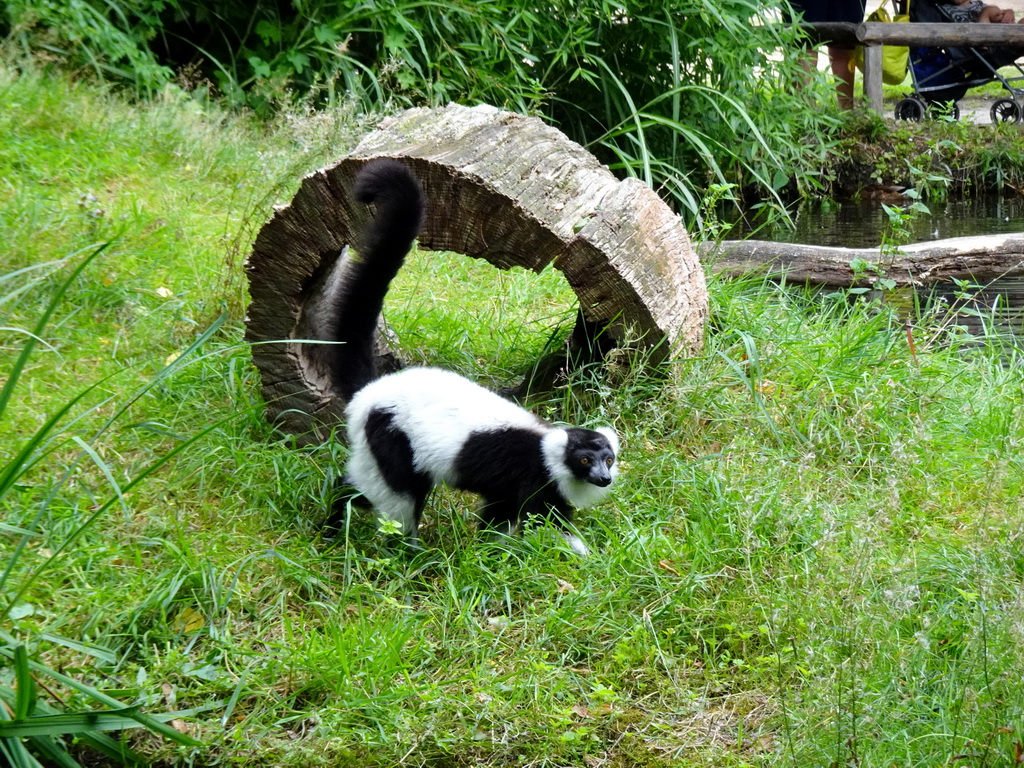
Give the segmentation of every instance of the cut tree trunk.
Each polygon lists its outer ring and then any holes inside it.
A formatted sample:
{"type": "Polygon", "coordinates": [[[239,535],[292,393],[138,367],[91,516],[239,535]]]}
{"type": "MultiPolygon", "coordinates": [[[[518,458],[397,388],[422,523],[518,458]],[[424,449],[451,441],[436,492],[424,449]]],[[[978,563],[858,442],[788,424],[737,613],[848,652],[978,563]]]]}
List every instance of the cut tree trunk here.
{"type": "Polygon", "coordinates": [[[748,240],[701,244],[699,249],[701,260],[711,272],[728,277],[761,274],[791,282],[833,287],[870,286],[883,277],[893,281],[896,286],[917,286],[960,280],[983,282],[1024,274],[1024,234],[1012,234],[951,238],[904,246],[891,253],[882,253],[879,248],[841,248],[748,240]],[[855,271],[850,265],[859,259],[868,266],[855,271]]]}
{"type": "MultiPolygon", "coordinates": [[[[419,240],[420,249],[452,251],[485,260],[499,268],[522,267],[539,272],[549,264],[561,271],[579,299],[581,317],[573,338],[611,337],[617,347],[647,352],[642,358],[657,361],[698,350],[708,302],[703,272],[680,220],[646,184],[631,178],[620,182],[589,153],[543,122],[484,106],[470,108],[451,105],[435,109],[411,109],[382,123],[345,159],[306,177],[289,205],[279,208],[258,235],[246,266],[251,293],[246,336],[261,374],[268,415],[286,431],[309,440],[320,440],[340,421],[344,404],[336,395],[325,360],[330,346],[320,343],[324,302],[347,279],[347,248],[367,222],[371,211],[348,196],[355,175],[370,158],[393,157],[406,163],[422,184],[427,198],[427,215],[419,240]]],[[[386,371],[399,364],[384,334],[378,336],[378,363],[386,371]]]]}

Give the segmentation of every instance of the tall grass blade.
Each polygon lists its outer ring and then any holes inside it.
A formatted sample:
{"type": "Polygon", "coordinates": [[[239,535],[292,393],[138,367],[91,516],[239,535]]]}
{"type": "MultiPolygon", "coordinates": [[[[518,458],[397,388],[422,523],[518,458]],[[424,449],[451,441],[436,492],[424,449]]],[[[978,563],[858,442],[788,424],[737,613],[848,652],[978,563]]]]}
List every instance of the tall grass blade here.
{"type": "MultiPolygon", "coordinates": [[[[46,455],[42,448],[47,444],[48,436],[71,410],[98,385],[93,385],[80,393],[67,402],[30,437],[15,456],[0,471],[0,499],[14,487],[18,480],[46,455]]],[[[0,592],[4,589],[10,576],[30,538],[36,534],[32,531],[26,531],[17,543],[0,577],[0,592]]],[[[35,528],[44,512],[46,504],[42,503],[31,527],[35,528]]],[[[57,483],[50,495],[54,494],[62,483],[57,483]]],[[[6,609],[0,613],[0,620],[6,616],[6,609]]],[[[65,479],[71,471],[70,467],[65,474],[65,479]]]]}
{"type": "MultiPolygon", "coordinates": [[[[137,766],[149,765],[147,761],[139,754],[122,743],[99,731],[87,728],[75,732],[75,737],[101,754],[122,765],[137,766]]],[[[26,742],[31,745],[33,753],[39,755],[47,761],[47,765],[66,766],[73,768],[81,768],[78,762],[72,759],[61,742],[53,737],[31,736],[23,742],[18,738],[0,739],[0,743],[22,744],[26,742]]],[[[63,715],[44,699],[39,699],[36,703],[36,708],[44,716],[63,715]]],[[[0,698],[8,702],[11,698],[8,691],[0,686],[0,698]]],[[[180,712],[166,715],[170,717],[182,717],[188,714],[180,712]]],[[[140,727],[132,719],[124,728],[140,727]]],[[[0,638],[10,640],[10,636],[0,632],[0,638]]]]}
{"type": "Polygon", "coordinates": [[[120,658],[111,649],[94,643],[63,637],[46,632],[42,632],[38,636],[40,640],[64,647],[81,654],[96,658],[110,665],[115,665],[120,658]]]}
{"type": "MultiPolygon", "coordinates": [[[[62,684],[119,713],[134,723],[184,746],[202,746],[202,742],[178,731],[155,717],[130,708],[125,709],[123,703],[99,690],[80,681],[37,662],[27,659],[27,667],[39,674],[44,675],[62,684]]],[[[0,655],[13,659],[15,653],[10,646],[0,646],[0,655]]],[[[11,638],[6,632],[0,631],[0,639],[11,638]]]]}
{"type": "MultiPolygon", "coordinates": [[[[14,739],[0,739],[0,757],[4,758],[4,761],[13,768],[44,768],[28,751],[20,740],[14,739]]],[[[76,763],[68,768],[81,768],[76,763]]]]}
{"type": "Polygon", "coordinates": [[[51,738],[34,737],[27,739],[33,748],[47,763],[47,768],[82,768],[81,764],[72,758],[67,752],[63,745],[51,738]]]}
{"type": "MultiPolygon", "coordinates": [[[[186,445],[190,445],[210,431],[208,429],[181,444],[151,466],[122,489],[116,481],[110,469],[90,444],[75,435],[72,440],[79,445],[84,455],[88,455],[103,472],[114,492],[114,496],[99,507],[25,581],[15,594],[0,611],[0,620],[4,619],[33,581],[45,570],[92,525],[94,521],[114,503],[120,503],[125,514],[129,514],[124,494],[186,445]]],[[[40,450],[50,433],[70,410],[98,385],[94,385],[80,393],[67,403],[36,432],[0,473],[0,499],[12,486],[41,457],[40,450]]],[[[174,360],[167,365],[116,409],[90,439],[93,444],[136,402],[152,388],[185,363],[195,351],[221,329],[227,317],[224,312],[174,360]]],[[[22,536],[0,577],[0,590],[4,589],[30,537],[22,536]]],[[[55,485],[50,494],[52,498],[77,463],[77,458],[64,474],[64,479],[55,485]]],[[[45,502],[33,522],[34,528],[45,508],[45,502]]]]}
{"type": "Polygon", "coordinates": [[[130,512],[124,499],[122,491],[108,464],[102,459],[94,448],[77,435],[72,436],[72,441],[79,445],[83,452],[88,455],[103,474],[120,505],[126,517],[130,517],[130,512]]]}
{"type": "Polygon", "coordinates": [[[60,284],[41,315],[33,331],[29,336],[18,357],[15,361],[0,392],[0,418],[2,418],[12,393],[36,344],[36,339],[40,338],[53,313],[61,302],[68,289],[88,266],[94,260],[115,241],[108,241],[93,249],[60,284]]]}
{"type": "Polygon", "coordinates": [[[195,435],[186,441],[177,445],[145,468],[121,488],[121,494],[110,498],[98,507],[54,550],[51,556],[44,561],[26,576],[19,587],[8,600],[7,604],[0,611],[0,620],[5,619],[35,581],[46,571],[58,562],[65,551],[71,547],[91,526],[125,495],[178,455],[198,442],[236,417],[232,415],[218,421],[195,435]]]}
{"type": "Polygon", "coordinates": [[[0,720],[0,738],[26,738],[44,736],[54,736],[79,733],[92,730],[102,731],[119,730],[140,727],[138,721],[133,717],[139,710],[139,706],[135,705],[114,710],[106,710],[67,714],[39,715],[27,718],[21,717],[10,720],[0,720]]]}
{"type": "MultiPolygon", "coordinates": [[[[18,644],[13,650],[13,661],[17,690],[14,712],[15,720],[25,719],[32,714],[36,699],[35,684],[29,667],[27,651],[23,644],[18,644]]],[[[0,737],[11,734],[5,734],[2,728],[3,721],[0,721],[0,737]]]]}

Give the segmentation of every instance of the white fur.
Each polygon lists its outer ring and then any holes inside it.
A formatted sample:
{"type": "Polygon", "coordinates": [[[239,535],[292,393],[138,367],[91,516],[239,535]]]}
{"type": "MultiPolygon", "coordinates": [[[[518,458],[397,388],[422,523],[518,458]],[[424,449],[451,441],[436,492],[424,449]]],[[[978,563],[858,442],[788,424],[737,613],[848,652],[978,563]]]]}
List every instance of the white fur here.
{"type": "Polygon", "coordinates": [[[377,380],[359,391],[346,407],[347,425],[351,454],[349,475],[359,479],[360,489],[381,515],[401,523],[406,534],[415,537],[414,502],[409,495],[394,492],[381,476],[367,443],[364,426],[371,411],[378,408],[392,409],[396,426],[408,436],[414,453],[416,470],[428,474],[435,483],[452,481],[451,472],[459,452],[471,432],[512,427],[531,429],[542,435],[546,427],[539,419],[513,403],[453,372],[432,368],[409,368],[377,380]]]}
{"type": "MultiPolygon", "coordinates": [[[[606,437],[610,444],[613,451],[617,458],[619,451],[620,443],[616,432],[608,427],[600,427],[593,430],[606,437]]],[[[613,471],[613,479],[617,474],[618,470],[616,458],[616,464],[613,471]]]]}
{"type": "Polygon", "coordinates": [[[570,533],[564,533],[565,537],[571,549],[578,554],[585,557],[589,555],[589,550],[585,543],[577,535],[570,533]]]}
{"type": "MultiPolygon", "coordinates": [[[[366,440],[365,424],[373,409],[389,409],[394,415],[394,424],[409,437],[415,459],[415,469],[430,476],[435,484],[454,481],[451,473],[459,453],[470,434],[481,431],[494,431],[509,427],[531,430],[540,435],[544,463],[563,497],[576,509],[595,505],[605,498],[611,487],[599,487],[575,478],[564,462],[568,436],[565,429],[550,426],[519,406],[453,372],[432,368],[410,368],[374,381],[356,394],[346,407],[347,428],[351,453],[348,475],[359,482],[359,488],[381,516],[400,523],[406,536],[415,542],[415,502],[411,495],[394,491],[383,478],[366,440]]],[[[589,552],[577,535],[567,534],[566,539],[572,549],[583,556],[589,552]]],[[[606,427],[596,430],[607,438],[617,454],[619,441],[613,430],[606,427]]],[[[618,473],[617,462],[610,470],[613,482],[618,473]]]]}
{"type": "Polygon", "coordinates": [[[414,544],[419,533],[416,529],[415,500],[411,495],[397,492],[391,488],[383,478],[368,446],[364,432],[355,433],[349,432],[352,449],[348,469],[349,477],[359,478],[359,489],[367,498],[381,517],[401,523],[403,533],[414,544]]]}
{"type": "Polygon", "coordinates": [[[416,460],[416,470],[427,473],[437,481],[447,482],[459,452],[470,433],[480,431],[494,431],[509,427],[531,429],[542,435],[546,426],[529,412],[455,373],[435,368],[410,368],[377,380],[358,392],[346,408],[349,436],[354,439],[363,429],[370,412],[376,408],[393,409],[395,425],[409,437],[416,460]]]}

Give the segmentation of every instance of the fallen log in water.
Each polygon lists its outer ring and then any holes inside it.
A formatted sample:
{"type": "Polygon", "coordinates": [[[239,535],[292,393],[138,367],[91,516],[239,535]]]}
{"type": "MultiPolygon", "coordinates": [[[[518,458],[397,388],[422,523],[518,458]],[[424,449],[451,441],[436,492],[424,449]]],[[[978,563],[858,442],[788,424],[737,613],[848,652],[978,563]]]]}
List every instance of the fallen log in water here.
{"type": "Polygon", "coordinates": [[[752,274],[762,274],[790,282],[833,287],[870,286],[885,277],[897,286],[916,286],[960,280],[983,282],[1024,274],[1024,232],[998,235],[960,237],[914,244],[883,252],[881,248],[844,248],[749,240],[741,241],[705,242],[698,246],[699,257],[710,273],[732,278],[752,274]]]}

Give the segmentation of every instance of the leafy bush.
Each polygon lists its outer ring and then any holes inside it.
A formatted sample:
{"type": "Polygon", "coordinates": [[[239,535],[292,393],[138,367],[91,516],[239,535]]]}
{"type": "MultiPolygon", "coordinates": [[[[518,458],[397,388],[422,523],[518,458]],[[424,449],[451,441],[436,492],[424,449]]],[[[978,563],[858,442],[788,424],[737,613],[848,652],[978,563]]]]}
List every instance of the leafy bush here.
{"type": "Polygon", "coordinates": [[[759,0],[672,0],[663,4],[644,0],[561,0],[541,6],[522,0],[386,0],[353,4],[316,0],[252,4],[223,0],[201,3],[196,0],[72,0],[65,14],[54,0],[16,0],[8,6],[8,29],[27,46],[35,44],[145,89],[170,80],[172,68],[189,88],[208,81],[235,103],[267,111],[301,93],[329,101],[351,98],[363,108],[483,102],[545,117],[622,173],[637,175],[675,199],[691,214],[699,215],[703,188],[710,183],[736,185],[761,196],[814,188],[836,119],[805,107],[815,91],[797,86],[809,77],[795,58],[778,55],[799,46],[794,29],[776,23],[778,3],[759,0]]]}
{"type": "Polygon", "coordinates": [[[99,76],[128,82],[141,93],[150,92],[167,82],[174,75],[170,68],[158,62],[149,44],[158,27],[157,13],[167,4],[161,0],[128,4],[112,0],[7,0],[5,20],[0,16],[0,29],[26,49],[42,51],[49,58],[55,57],[71,65],[92,68],[99,76]]]}

